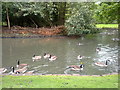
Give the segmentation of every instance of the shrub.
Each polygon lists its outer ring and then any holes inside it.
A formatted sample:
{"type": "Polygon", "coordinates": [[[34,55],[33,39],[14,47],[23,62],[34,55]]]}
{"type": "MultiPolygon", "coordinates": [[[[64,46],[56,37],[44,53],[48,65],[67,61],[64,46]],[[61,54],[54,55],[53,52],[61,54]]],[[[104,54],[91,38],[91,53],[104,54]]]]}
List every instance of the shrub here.
{"type": "Polygon", "coordinates": [[[73,10],[75,11],[71,11],[74,13],[67,19],[69,20],[66,20],[65,25],[67,34],[70,35],[78,35],[92,33],[96,32],[96,30],[93,18],[92,17],[92,11],[90,11],[88,6],[80,5],[78,4],[73,10]],[[75,9],[76,7],[77,7],[77,9],[75,9]]]}

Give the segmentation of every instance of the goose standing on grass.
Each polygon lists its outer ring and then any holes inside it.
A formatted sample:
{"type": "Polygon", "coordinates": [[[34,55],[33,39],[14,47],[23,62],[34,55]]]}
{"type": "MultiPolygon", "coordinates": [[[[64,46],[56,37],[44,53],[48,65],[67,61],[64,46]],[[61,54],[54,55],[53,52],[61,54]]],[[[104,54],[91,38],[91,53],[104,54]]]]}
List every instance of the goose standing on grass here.
{"type": "Polygon", "coordinates": [[[28,67],[30,65],[26,64],[20,64],[20,62],[21,61],[17,60],[16,59],[17,63],[16,67],[20,69],[26,66],[28,67]]]}
{"type": "Polygon", "coordinates": [[[84,66],[82,63],[79,65],[72,65],[65,67],[68,69],[75,71],[83,70],[84,66]]]}
{"type": "Polygon", "coordinates": [[[79,55],[78,54],[77,59],[81,60],[79,59],[83,59],[83,56],[79,55]]]}
{"type": "Polygon", "coordinates": [[[54,56],[50,55],[49,58],[50,61],[53,61],[57,59],[57,56],[54,56]]]}
{"type": "Polygon", "coordinates": [[[50,56],[50,54],[48,54],[44,53],[44,57],[43,55],[44,59],[51,57],[50,56]]]}
{"type": "Polygon", "coordinates": [[[27,70],[27,66],[24,67],[20,69],[15,70],[15,67],[11,67],[12,71],[8,74],[22,74],[26,72],[27,70]]]}
{"type": "Polygon", "coordinates": [[[105,63],[101,62],[96,62],[95,65],[102,67],[107,67],[108,66],[108,62],[110,62],[110,60],[106,60],[106,62],[105,63]]]}
{"type": "Polygon", "coordinates": [[[8,70],[6,68],[0,68],[0,74],[4,73],[8,70]]]}
{"type": "Polygon", "coordinates": [[[41,59],[43,57],[34,55],[33,56],[32,58],[33,62],[41,59]]]}

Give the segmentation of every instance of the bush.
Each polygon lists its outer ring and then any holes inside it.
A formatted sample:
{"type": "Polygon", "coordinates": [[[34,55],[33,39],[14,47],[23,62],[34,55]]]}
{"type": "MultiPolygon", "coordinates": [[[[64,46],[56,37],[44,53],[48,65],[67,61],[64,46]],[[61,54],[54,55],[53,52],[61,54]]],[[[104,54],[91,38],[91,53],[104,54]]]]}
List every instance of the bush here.
{"type": "Polygon", "coordinates": [[[95,26],[94,22],[92,18],[92,13],[87,6],[79,6],[81,5],[77,6],[78,9],[78,7],[80,8],[76,11],[75,12],[75,8],[73,12],[74,12],[76,13],[72,13],[74,14],[67,19],[69,20],[66,20],[65,24],[66,30],[68,35],[78,35],[91,33],[96,32],[95,26]]]}

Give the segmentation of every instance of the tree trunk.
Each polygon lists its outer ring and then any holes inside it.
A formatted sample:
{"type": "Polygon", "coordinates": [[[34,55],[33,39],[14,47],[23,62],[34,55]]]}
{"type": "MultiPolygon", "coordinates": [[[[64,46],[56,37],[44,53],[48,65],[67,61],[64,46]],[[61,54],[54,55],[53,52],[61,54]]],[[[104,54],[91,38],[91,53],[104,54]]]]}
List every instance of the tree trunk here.
{"type": "Polygon", "coordinates": [[[32,18],[30,18],[32,22],[33,22],[36,27],[37,29],[38,27],[38,26],[34,21],[32,18]]]}
{"type": "Polygon", "coordinates": [[[59,20],[59,25],[64,25],[65,21],[65,17],[66,9],[66,2],[62,2],[64,3],[60,3],[59,12],[59,19],[58,22],[59,20]]]}
{"type": "Polygon", "coordinates": [[[45,5],[46,5],[46,11],[44,12],[45,16],[45,21],[51,26],[49,27],[53,26],[53,24],[50,19],[50,14],[48,10],[49,7],[47,6],[47,2],[45,5]]]}
{"type": "Polygon", "coordinates": [[[8,29],[12,28],[10,26],[9,14],[8,13],[8,8],[6,7],[7,19],[7,21],[8,29]]]}

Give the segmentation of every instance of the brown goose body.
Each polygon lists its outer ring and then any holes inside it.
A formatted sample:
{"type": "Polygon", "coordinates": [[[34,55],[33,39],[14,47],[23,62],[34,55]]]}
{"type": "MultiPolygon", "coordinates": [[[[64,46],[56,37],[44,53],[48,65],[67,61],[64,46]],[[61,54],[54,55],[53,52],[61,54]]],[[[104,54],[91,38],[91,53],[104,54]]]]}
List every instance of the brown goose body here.
{"type": "Polygon", "coordinates": [[[49,61],[53,61],[57,59],[57,56],[54,56],[50,55],[49,60],[49,61]]]}
{"type": "Polygon", "coordinates": [[[106,62],[105,63],[101,62],[96,62],[95,65],[102,67],[107,67],[108,66],[108,62],[110,62],[110,60],[106,60],[106,62]]]}
{"type": "Polygon", "coordinates": [[[20,62],[21,61],[17,60],[17,65],[15,66],[19,69],[22,69],[24,67],[28,67],[30,65],[26,64],[20,64],[20,62]]]}
{"type": "Polygon", "coordinates": [[[70,65],[69,68],[80,68],[80,65],[70,65]]]}
{"type": "Polygon", "coordinates": [[[71,65],[66,67],[69,68],[71,70],[75,71],[79,70],[83,70],[83,66],[84,68],[83,64],[79,65],[71,65]]]}
{"type": "Polygon", "coordinates": [[[0,74],[4,73],[8,70],[6,68],[0,68],[0,74]]]}
{"type": "Polygon", "coordinates": [[[26,72],[27,70],[27,66],[24,67],[20,69],[16,69],[16,71],[14,67],[10,67],[12,68],[12,72],[11,70],[10,74],[22,74],[26,72]]]}

